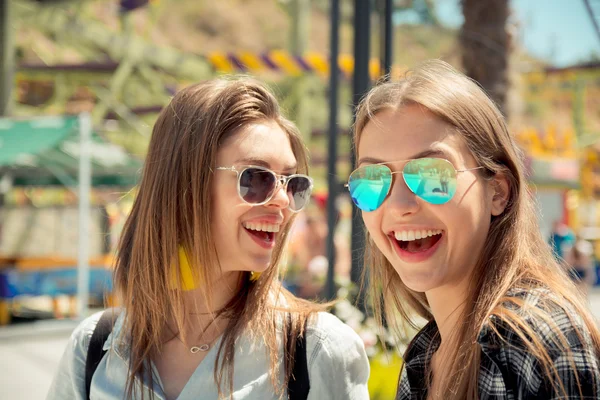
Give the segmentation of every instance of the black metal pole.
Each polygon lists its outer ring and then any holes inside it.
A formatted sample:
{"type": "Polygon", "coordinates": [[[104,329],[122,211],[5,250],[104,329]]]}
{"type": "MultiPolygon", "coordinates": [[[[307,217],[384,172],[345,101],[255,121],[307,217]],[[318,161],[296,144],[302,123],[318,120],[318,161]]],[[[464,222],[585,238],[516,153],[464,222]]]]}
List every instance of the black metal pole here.
{"type": "Polygon", "coordinates": [[[14,49],[12,28],[10,24],[11,20],[10,7],[11,0],[0,0],[0,116],[5,116],[10,113],[11,95],[13,85],[14,63],[14,49]]]}
{"type": "MultiPolygon", "coordinates": [[[[370,50],[370,31],[371,1],[365,0],[355,0],[354,15],[354,58],[353,93],[353,104],[355,109],[361,99],[367,92],[370,86],[369,68],[370,50]]],[[[364,238],[364,229],[360,214],[356,208],[354,208],[352,218],[351,249],[352,254],[351,277],[352,282],[359,283],[363,264],[364,238]]],[[[354,147],[351,148],[351,161],[353,170],[356,166],[356,156],[354,147]]],[[[364,309],[364,302],[360,298],[357,305],[364,309]]]]}
{"type": "Polygon", "coordinates": [[[337,159],[338,109],[338,91],[339,69],[338,63],[339,45],[339,21],[340,7],[339,0],[332,0],[330,13],[331,13],[330,57],[329,113],[328,157],[328,180],[327,218],[328,230],[326,246],[328,265],[328,269],[326,285],[326,297],[330,300],[334,299],[336,295],[335,290],[335,272],[336,252],[334,239],[338,213],[336,207],[337,188],[338,188],[336,163],[337,159]]]}
{"type": "Polygon", "coordinates": [[[584,4],[586,8],[586,10],[591,19],[591,21],[593,25],[597,35],[598,39],[600,39],[600,27],[596,18],[594,11],[591,6],[589,0],[583,0],[584,4]]]}
{"type": "MultiPolygon", "coordinates": [[[[12,89],[14,84],[13,80],[14,72],[14,41],[12,29],[10,24],[11,20],[10,4],[11,0],[0,0],[0,117],[9,116],[11,112],[11,97],[12,89]]],[[[5,196],[5,190],[0,191],[0,208],[4,208],[5,196]]],[[[0,231],[2,228],[2,222],[0,222],[0,231]]],[[[0,236],[0,241],[4,239],[0,236]]],[[[7,178],[5,175],[3,178],[7,178]]]]}
{"type": "Polygon", "coordinates": [[[382,61],[383,72],[385,75],[387,81],[389,78],[392,70],[393,56],[393,24],[392,20],[393,2],[392,0],[385,0],[385,4],[383,12],[384,16],[383,31],[384,29],[383,36],[384,41],[383,46],[383,57],[382,61]]]}

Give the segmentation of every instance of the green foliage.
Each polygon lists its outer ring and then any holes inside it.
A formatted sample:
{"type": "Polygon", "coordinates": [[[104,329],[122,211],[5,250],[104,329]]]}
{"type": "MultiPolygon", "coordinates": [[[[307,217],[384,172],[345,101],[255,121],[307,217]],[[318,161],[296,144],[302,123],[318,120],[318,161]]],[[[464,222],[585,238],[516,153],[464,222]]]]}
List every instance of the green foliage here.
{"type": "Polygon", "coordinates": [[[530,100],[525,103],[525,115],[534,119],[544,121],[548,111],[548,105],[542,101],[536,100],[530,100]]]}

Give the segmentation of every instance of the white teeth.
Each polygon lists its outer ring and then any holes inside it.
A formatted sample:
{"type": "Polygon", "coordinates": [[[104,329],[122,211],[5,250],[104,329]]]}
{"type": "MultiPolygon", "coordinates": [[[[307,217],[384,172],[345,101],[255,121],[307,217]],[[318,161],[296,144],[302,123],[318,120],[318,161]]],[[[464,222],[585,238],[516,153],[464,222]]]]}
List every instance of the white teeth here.
{"type": "Polygon", "coordinates": [[[243,225],[246,229],[258,231],[271,232],[279,232],[280,225],[276,224],[261,223],[245,222],[244,221],[243,225]]]}
{"type": "Polygon", "coordinates": [[[403,241],[410,241],[427,238],[428,237],[441,234],[443,230],[417,230],[415,231],[411,230],[406,231],[395,231],[394,234],[396,240],[403,241]]]}

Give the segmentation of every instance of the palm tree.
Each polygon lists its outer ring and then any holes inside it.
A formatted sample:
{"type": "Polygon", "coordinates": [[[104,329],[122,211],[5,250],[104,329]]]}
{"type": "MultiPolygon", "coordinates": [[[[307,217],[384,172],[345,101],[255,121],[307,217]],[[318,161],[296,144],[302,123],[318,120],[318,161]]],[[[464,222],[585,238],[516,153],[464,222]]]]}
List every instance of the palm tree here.
{"type": "Polygon", "coordinates": [[[506,116],[507,111],[506,102],[509,84],[508,75],[508,69],[510,42],[510,38],[507,28],[507,21],[509,14],[509,0],[461,0],[464,22],[460,32],[460,42],[462,50],[462,62],[465,73],[472,78],[479,82],[506,116]]]}

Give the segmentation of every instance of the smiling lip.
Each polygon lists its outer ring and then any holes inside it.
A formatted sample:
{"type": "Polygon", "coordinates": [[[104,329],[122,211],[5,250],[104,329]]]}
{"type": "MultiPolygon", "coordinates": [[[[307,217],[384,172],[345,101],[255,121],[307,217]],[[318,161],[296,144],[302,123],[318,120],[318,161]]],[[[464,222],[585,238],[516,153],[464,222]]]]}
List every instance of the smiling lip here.
{"type": "Polygon", "coordinates": [[[398,242],[393,235],[388,236],[389,240],[391,240],[396,253],[402,261],[409,263],[417,263],[422,262],[430,258],[437,250],[441,243],[444,239],[445,235],[442,232],[442,237],[430,248],[425,251],[415,253],[406,251],[401,248],[398,242]]]}
{"type": "Polygon", "coordinates": [[[260,216],[246,220],[245,223],[260,223],[273,224],[280,225],[283,223],[283,219],[281,216],[275,215],[262,215],[264,216],[260,216]]]}
{"type": "Polygon", "coordinates": [[[268,235],[272,238],[269,240],[265,240],[261,237],[253,233],[253,231],[245,227],[244,228],[244,224],[259,224],[278,225],[280,228],[283,222],[283,218],[279,215],[264,215],[253,218],[247,220],[242,223],[242,227],[246,233],[257,244],[262,248],[268,250],[272,250],[276,243],[278,236],[278,232],[270,232],[268,235]]]}
{"type": "Polygon", "coordinates": [[[272,240],[268,241],[266,241],[260,238],[249,231],[249,230],[245,228],[243,229],[247,232],[245,233],[250,236],[259,246],[265,249],[269,250],[273,249],[276,243],[277,235],[277,233],[270,233],[273,235],[272,240]]]}
{"type": "Polygon", "coordinates": [[[431,225],[409,225],[403,224],[392,229],[385,229],[384,232],[386,232],[389,237],[393,238],[395,232],[414,231],[430,231],[428,230],[435,231],[443,231],[443,229],[439,228],[432,227],[431,225]]]}

